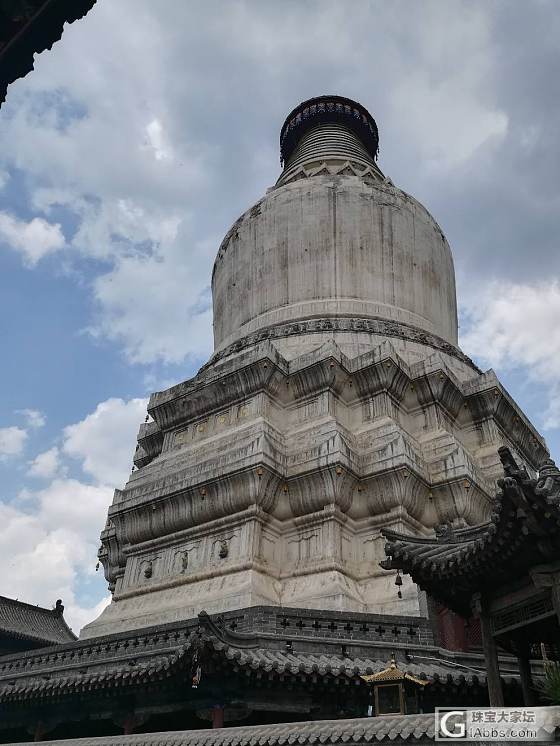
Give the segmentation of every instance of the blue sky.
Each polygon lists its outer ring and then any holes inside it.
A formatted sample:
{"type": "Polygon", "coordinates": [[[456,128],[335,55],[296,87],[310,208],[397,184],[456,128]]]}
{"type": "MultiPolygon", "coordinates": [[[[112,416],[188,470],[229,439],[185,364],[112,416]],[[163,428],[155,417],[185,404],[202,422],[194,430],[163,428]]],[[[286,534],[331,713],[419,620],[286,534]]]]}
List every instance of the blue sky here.
{"type": "Polygon", "coordinates": [[[553,456],[560,454],[560,252],[558,248],[560,204],[560,102],[553,94],[560,71],[558,3],[537,0],[521,4],[449,0],[430,2],[189,2],[134,0],[100,0],[86,18],[65,29],[61,42],[36,58],[34,73],[12,85],[0,113],[0,325],[3,349],[0,398],[0,499],[2,578],[0,593],[49,606],[62,596],[75,630],[94,616],[106,597],[105,583],[95,568],[98,537],[113,490],[126,482],[148,394],[191,376],[212,352],[209,280],[215,252],[229,225],[276,180],[279,171],[278,132],[285,116],[301,99],[334,92],[359,100],[374,114],[380,128],[380,167],[398,185],[424,203],[440,223],[453,249],[457,271],[462,346],[484,368],[492,367],[547,440],[553,456]]]}

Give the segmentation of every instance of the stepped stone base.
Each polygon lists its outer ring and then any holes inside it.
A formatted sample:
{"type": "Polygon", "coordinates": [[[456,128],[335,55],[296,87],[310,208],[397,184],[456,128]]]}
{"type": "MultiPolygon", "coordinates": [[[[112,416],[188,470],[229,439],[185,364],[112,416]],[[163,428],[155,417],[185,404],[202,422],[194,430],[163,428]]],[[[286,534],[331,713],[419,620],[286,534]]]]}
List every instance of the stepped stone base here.
{"type": "Polygon", "coordinates": [[[213,614],[258,606],[296,607],[326,611],[347,611],[367,613],[419,616],[424,612],[424,595],[406,578],[402,587],[402,598],[398,598],[392,577],[386,579],[378,578],[362,590],[339,572],[319,573],[281,583],[260,573],[252,571],[242,571],[214,579],[186,584],[166,589],[156,589],[146,594],[121,597],[106,608],[99,618],[82,629],[80,639],[116,633],[193,618],[203,610],[213,614]],[[371,604],[364,603],[363,598],[368,596],[373,599],[371,604]]]}
{"type": "Polygon", "coordinates": [[[496,448],[505,442],[531,470],[546,452],[542,441],[491,372],[482,374],[461,356],[424,346],[425,359],[408,363],[388,341],[349,360],[334,340],[289,360],[268,340],[210,363],[194,379],[152,396],[149,409],[154,421],[142,426],[135,461],[137,467],[123,491],[117,490],[102,537],[100,557],[113,593],[112,604],[80,634],[85,638],[195,617],[202,610],[215,613],[259,605],[376,613],[422,614],[418,591],[405,579],[398,600],[394,574],[378,566],[384,555],[383,528],[423,536],[433,535],[434,527],[448,522],[458,527],[482,523],[490,516],[494,483],[501,470],[496,448]]]}

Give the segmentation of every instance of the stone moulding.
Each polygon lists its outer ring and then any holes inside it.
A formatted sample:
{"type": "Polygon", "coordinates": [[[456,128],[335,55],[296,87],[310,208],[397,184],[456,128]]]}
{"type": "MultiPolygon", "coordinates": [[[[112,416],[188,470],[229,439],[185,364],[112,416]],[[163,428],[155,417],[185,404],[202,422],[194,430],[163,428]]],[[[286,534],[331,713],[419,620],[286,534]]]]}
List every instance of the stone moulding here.
{"type": "MultiPolygon", "coordinates": [[[[320,529],[330,522],[335,522],[343,531],[345,526],[353,533],[380,536],[379,527],[393,523],[407,525],[416,532],[425,532],[425,527],[408,514],[405,508],[396,505],[385,514],[373,516],[355,521],[344,514],[336,504],[329,504],[314,513],[294,517],[288,527],[255,506],[240,513],[210,522],[201,526],[195,526],[157,540],[151,540],[124,548],[125,558],[150,556],[156,559],[156,554],[216,535],[224,535],[251,523],[258,524],[277,540],[285,534],[288,542],[292,539],[299,542],[299,536],[320,529]]],[[[345,564],[339,559],[318,557],[298,569],[272,566],[256,552],[254,559],[250,560],[246,554],[248,548],[242,546],[227,565],[222,565],[221,574],[232,574],[250,569],[278,579],[302,576],[309,573],[312,563],[322,572],[333,570],[343,572],[352,580],[358,581],[363,579],[356,563],[345,564]]],[[[184,574],[157,573],[149,582],[142,585],[141,592],[147,593],[208,579],[216,576],[216,567],[195,568],[184,574]]],[[[138,586],[128,590],[116,592],[115,599],[135,597],[139,591],[138,586]]]]}
{"type": "Polygon", "coordinates": [[[189,491],[183,490],[165,495],[165,499],[155,503],[150,495],[145,503],[132,505],[124,511],[121,505],[110,508],[109,515],[124,541],[133,544],[143,542],[246,510],[256,506],[268,512],[273,510],[279,493],[281,476],[265,467],[260,467],[260,474],[253,468],[219,476],[201,488],[196,484],[189,491]]]}
{"type": "MultiPolygon", "coordinates": [[[[531,460],[538,454],[546,450],[540,437],[503,388],[492,371],[474,377],[473,381],[459,383],[442,360],[436,362],[435,369],[426,371],[426,366],[419,364],[408,367],[389,346],[385,359],[378,359],[373,353],[351,361],[334,352],[329,358],[298,360],[287,363],[256,349],[256,358],[236,361],[242,368],[228,373],[226,386],[223,379],[213,378],[200,374],[182,386],[174,387],[172,398],[168,398],[171,391],[152,395],[148,409],[161,429],[167,429],[191,421],[204,412],[209,414],[259,392],[266,392],[286,403],[328,389],[348,401],[386,391],[398,402],[402,400],[408,387],[414,391],[420,406],[436,404],[444,409],[452,419],[458,418],[462,406],[476,424],[492,419],[503,433],[514,440],[517,448],[531,460]]],[[[128,495],[134,495],[134,490],[128,489],[128,495]]]]}
{"type": "Polygon", "coordinates": [[[334,156],[327,160],[323,160],[311,166],[309,164],[296,166],[282,173],[276,184],[272,189],[276,189],[299,180],[319,176],[339,176],[360,178],[367,186],[377,185],[385,181],[385,177],[376,165],[372,166],[356,159],[343,160],[334,156]]]}
{"type": "Polygon", "coordinates": [[[405,323],[380,318],[326,317],[283,323],[266,328],[243,337],[222,350],[217,351],[206,365],[201,368],[201,373],[217,362],[246,348],[266,340],[272,340],[297,335],[330,332],[359,332],[387,337],[393,337],[422,344],[450,355],[471,367],[475,372],[481,372],[469,357],[456,347],[438,336],[405,323]]]}

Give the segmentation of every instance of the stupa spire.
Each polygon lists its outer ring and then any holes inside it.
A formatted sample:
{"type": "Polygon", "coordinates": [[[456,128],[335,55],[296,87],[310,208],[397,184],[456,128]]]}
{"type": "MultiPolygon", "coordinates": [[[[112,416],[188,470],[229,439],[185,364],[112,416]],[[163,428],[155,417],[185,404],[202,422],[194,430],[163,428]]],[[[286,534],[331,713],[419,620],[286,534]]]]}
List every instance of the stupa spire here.
{"type": "Polygon", "coordinates": [[[343,168],[345,164],[352,164],[358,174],[373,171],[376,176],[383,177],[375,163],[377,157],[379,142],[377,126],[375,120],[363,106],[349,99],[337,96],[321,96],[303,102],[290,113],[283,124],[280,135],[280,157],[284,168],[277,182],[278,187],[290,181],[297,172],[304,168],[307,174],[326,168],[335,173],[343,168]]]}

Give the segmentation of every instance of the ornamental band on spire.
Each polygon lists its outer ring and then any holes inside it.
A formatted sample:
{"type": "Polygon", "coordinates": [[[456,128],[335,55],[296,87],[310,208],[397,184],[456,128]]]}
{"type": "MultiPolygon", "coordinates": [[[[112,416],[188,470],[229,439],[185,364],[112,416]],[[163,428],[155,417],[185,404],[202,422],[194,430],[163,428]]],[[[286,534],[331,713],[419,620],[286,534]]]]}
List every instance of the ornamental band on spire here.
{"type": "Polygon", "coordinates": [[[307,100],[298,105],[287,117],[281,129],[280,138],[280,159],[283,166],[287,164],[298,142],[308,130],[320,124],[333,123],[344,125],[355,133],[362,142],[373,159],[377,159],[379,148],[379,137],[376,122],[366,108],[360,104],[350,99],[338,96],[328,96],[324,95],[307,100]]]}

